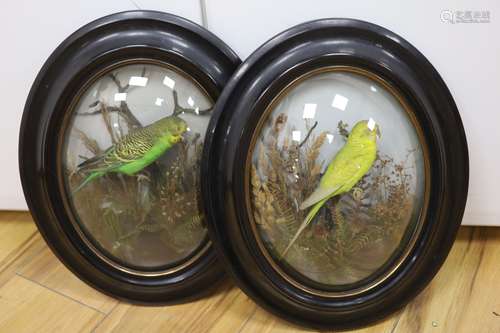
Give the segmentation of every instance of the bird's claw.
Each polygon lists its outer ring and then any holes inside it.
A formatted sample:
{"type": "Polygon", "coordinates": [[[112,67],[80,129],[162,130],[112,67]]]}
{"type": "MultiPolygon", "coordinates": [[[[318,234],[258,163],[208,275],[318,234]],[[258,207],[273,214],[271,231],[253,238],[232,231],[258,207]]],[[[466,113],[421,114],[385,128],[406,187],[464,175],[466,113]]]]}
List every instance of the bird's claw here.
{"type": "Polygon", "coordinates": [[[151,182],[151,179],[147,176],[143,174],[139,174],[138,176],[137,174],[137,181],[140,182],[144,181],[151,182]]]}
{"type": "Polygon", "coordinates": [[[357,201],[361,201],[363,199],[364,191],[359,187],[354,187],[352,193],[353,198],[357,201]]]}

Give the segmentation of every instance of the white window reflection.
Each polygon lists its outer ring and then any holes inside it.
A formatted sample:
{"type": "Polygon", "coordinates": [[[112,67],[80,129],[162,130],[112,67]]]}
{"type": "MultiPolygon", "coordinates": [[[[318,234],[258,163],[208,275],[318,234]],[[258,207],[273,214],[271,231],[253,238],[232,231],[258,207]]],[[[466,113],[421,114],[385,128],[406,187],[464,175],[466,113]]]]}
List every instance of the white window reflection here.
{"type": "Polygon", "coordinates": [[[313,103],[306,103],[304,106],[303,115],[303,119],[312,119],[315,117],[317,106],[317,104],[313,103]]]}
{"type": "Polygon", "coordinates": [[[373,118],[369,118],[369,120],[367,126],[370,130],[371,131],[373,131],[375,129],[376,123],[374,119],[373,118]]]}
{"type": "Polygon", "coordinates": [[[192,107],[193,107],[195,103],[194,102],[193,98],[190,96],[187,101],[188,105],[192,107]]]}
{"type": "Polygon", "coordinates": [[[346,109],[349,99],[346,97],[339,94],[336,94],[332,102],[332,107],[333,107],[342,111],[343,111],[346,109]]]}
{"type": "Polygon", "coordinates": [[[298,142],[302,141],[301,140],[301,131],[295,130],[296,131],[292,131],[292,140],[298,142]]]}
{"type": "Polygon", "coordinates": [[[375,92],[378,90],[373,86],[370,87],[371,91],[375,92]]]}
{"type": "Polygon", "coordinates": [[[334,135],[330,133],[326,134],[326,135],[328,142],[329,143],[331,144],[332,143],[334,139],[334,135]]]}
{"type": "Polygon", "coordinates": [[[156,98],[155,105],[160,106],[162,106],[162,104],[164,101],[164,99],[162,98],[158,98],[160,97],[156,98]]]}
{"type": "Polygon", "coordinates": [[[175,85],[175,81],[169,77],[167,76],[165,76],[163,82],[163,84],[173,90],[175,85]]]}
{"type": "Polygon", "coordinates": [[[137,86],[144,87],[147,85],[148,79],[147,77],[133,76],[131,76],[129,80],[129,85],[132,86],[137,86]]]}
{"type": "Polygon", "coordinates": [[[127,93],[115,93],[114,98],[115,101],[126,101],[127,95],[127,93]]]}

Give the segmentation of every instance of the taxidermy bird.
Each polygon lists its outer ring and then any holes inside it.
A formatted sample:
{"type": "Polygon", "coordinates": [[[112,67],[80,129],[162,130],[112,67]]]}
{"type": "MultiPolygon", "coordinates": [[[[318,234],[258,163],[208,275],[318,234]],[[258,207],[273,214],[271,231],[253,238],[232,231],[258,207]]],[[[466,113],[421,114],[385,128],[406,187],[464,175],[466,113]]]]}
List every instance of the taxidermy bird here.
{"type": "Polygon", "coordinates": [[[346,143],[339,151],[328,166],[326,171],[321,178],[318,186],[309,197],[304,200],[300,206],[301,211],[312,206],[312,207],[285,250],[280,255],[284,257],[288,251],[303,231],[310,223],[319,211],[322,206],[330,199],[334,197],[350,191],[371,168],[376,158],[377,151],[376,138],[380,134],[378,126],[373,119],[357,122],[349,135],[346,143]]]}
{"type": "Polygon", "coordinates": [[[118,173],[128,175],[133,175],[153,163],[174,145],[182,139],[182,135],[187,131],[187,123],[182,119],[177,116],[168,116],[142,128],[132,131],[106,150],[101,154],[85,161],[78,165],[78,171],[87,174],[85,178],[73,192],[73,195],[89,183],[94,180],[109,173],[118,173]]]}

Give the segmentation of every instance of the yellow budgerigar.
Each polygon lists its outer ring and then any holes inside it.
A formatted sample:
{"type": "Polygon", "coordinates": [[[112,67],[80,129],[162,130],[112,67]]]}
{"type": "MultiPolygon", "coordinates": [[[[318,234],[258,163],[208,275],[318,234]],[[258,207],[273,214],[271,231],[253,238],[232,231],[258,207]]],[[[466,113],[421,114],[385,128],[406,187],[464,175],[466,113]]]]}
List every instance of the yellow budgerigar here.
{"type": "Polygon", "coordinates": [[[301,211],[311,207],[306,217],[284,251],[281,256],[284,257],[303,231],[311,222],[325,202],[334,197],[350,191],[362,178],[371,168],[376,158],[377,150],[376,138],[379,134],[379,127],[373,119],[358,121],[350,133],[346,143],[335,156],[328,166],[327,170],[321,178],[318,186],[311,195],[304,200],[300,206],[301,211]]]}

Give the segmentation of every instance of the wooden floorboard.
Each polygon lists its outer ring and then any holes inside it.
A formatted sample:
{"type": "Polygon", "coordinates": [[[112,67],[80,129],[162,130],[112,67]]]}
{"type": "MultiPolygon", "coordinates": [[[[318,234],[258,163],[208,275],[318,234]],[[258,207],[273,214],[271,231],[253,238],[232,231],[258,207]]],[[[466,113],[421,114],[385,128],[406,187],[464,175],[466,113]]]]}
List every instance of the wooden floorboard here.
{"type": "MultiPolygon", "coordinates": [[[[159,307],[137,306],[117,301],[96,291],[80,281],[61,264],[44,243],[27,213],[0,212],[0,332],[215,332],[303,332],[307,330],[288,323],[263,310],[227,280],[211,295],[197,301],[180,305],[159,307]]],[[[500,332],[500,228],[472,227],[462,227],[452,250],[444,266],[429,286],[414,300],[399,312],[374,325],[355,331],[367,333],[372,332],[500,332]]]]}
{"type": "MultiPolygon", "coordinates": [[[[43,249],[27,260],[25,264],[18,267],[17,272],[20,275],[45,287],[75,300],[107,315],[118,302],[112,298],[106,296],[92,288],[73,276],[73,274],[63,265],[58,260],[48,247],[44,246],[43,249]]],[[[38,241],[45,244],[41,238],[38,238],[38,241]]]]}
{"type": "Polygon", "coordinates": [[[29,214],[17,212],[0,212],[0,271],[10,264],[13,259],[19,255],[19,249],[23,247],[36,232],[36,228],[29,214]]]}
{"type": "Polygon", "coordinates": [[[72,300],[42,286],[17,275],[16,275],[0,288],[0,332],[52,332],[56,331],[65,332],[88,331],[92,330],[102,319],[104,315],[79,303],[72,300]]]}

